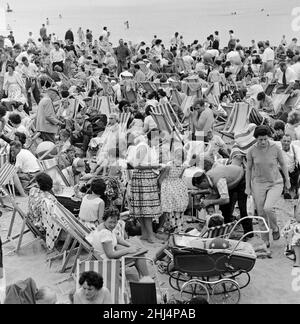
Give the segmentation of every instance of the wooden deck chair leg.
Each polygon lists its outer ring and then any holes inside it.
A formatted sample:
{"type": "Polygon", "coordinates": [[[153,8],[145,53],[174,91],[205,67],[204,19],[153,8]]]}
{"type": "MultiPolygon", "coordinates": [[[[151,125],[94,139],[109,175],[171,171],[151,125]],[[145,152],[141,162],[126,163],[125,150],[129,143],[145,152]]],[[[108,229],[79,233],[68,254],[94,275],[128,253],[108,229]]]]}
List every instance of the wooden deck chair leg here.
{"type": "Polygon", "coordinates": [[[77,239],[76,241],[75,239],[71,247],[71,248],[68,253],[67,257],[65,258],[65,262],[64,262],[60,271],[60,273],[64,273],[66,270],[70,259],[77,243],[77,239]]]}
{"type": "Polygon", "coordinates": [[[80,245],[75,256],[75,259],[71,270],[71,274],[72,276],[75,272],[77,264],[77,261],[79,257],[82,250],[82,246],[80,243],[80,245]]]}
{"type": "Polygon", "coordinates": [[[67,252],[68,248],[70,245],[72,241],[72,237],[69,235],[68,235],[62,248],[61,251],[57,251],[59,252],[55,255],[51,257],[47,258],[46,262],[49,264],[49,268],[51,268],[52,262],[61,258],[63,259],[62,262],[62,264],[64,264],[67,256],[67,252]]]}
{"type": "Polygon", "coordinates": [[[7,240],[10,241],[11,239],[12,232],[15,220],[16,214],[17,212],[15,208],[14,208],[10,224],[7,237],[7,240]]]}
{"type": "Polygon", "coordinates": [[[19,238],[16,250],[16,253],[18,253],[21,247],[22,242],[24,234],[26,223],[26,219],[23,219],[22,229],[21,227],[21,229],[19,238]]]}

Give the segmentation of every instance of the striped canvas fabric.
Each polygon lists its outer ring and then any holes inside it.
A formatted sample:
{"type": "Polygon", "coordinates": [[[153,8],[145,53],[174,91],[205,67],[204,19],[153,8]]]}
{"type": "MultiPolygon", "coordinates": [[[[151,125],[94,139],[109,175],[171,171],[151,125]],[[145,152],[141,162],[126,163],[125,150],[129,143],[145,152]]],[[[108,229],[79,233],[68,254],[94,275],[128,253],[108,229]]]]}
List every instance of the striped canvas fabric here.
{"type": "Polygon", "coordinates": [[[15,131],[15,129],[7,123],[6,123],[3,130],[4,135],[10,139],[13,139],[15,131]]]}
{"type": "Polygon", "coordinates": [[[1,168],[7,163],[9,163],[9,153],[5,152],[1,151],[3,152],[0,152],[0,168],[1,168]]]}
{"type": "Polygon", "coordinates": [[[249,122],[257,125],[258,126],[262,125],[265,121],[265,119],[255,107],[253,107],[250,114],[249,118],[249,122]]]}
{"type": "Polygon", "coordinates": [[[107,96],[103,96],[99,97],[100,96],[94,96],[92,100],[92,107],[97,110],[99,114],[103,114],[107,116],[108,116],[112,113],[113,105],[112,98],[107,96]]]}
{"type": "Polygon", "coordinates": [[[276,94],[272,99],[274,107],[275,114],[277,114],[279,113],[282,106],[283,105],[285,104],[290,96],[289,94],[276,94]]]}
{"type": "Polygon", "coordinates": [[[38,164],[39,163],[42,170],[52,178],[55,183],[58,183],[63,186],[69,187],[70,185],[68,181],[58,166],[58,162],[57,162],[56,158],[52,159],[44,160],[42,161],[38,160],[38,164]]]}
{"type": "Polygon", "coordinates": [[[4,186],[8,184],[12,179],[17,172],[17,170],[14,165],[7,163],[5,164],[4,164],[0,170],[0,186],[4,186]]]}
{"type": "Polygon", "coordinates": [[[155,83],[147,81],[148,82],[142,82],[140,83],[143,88],[146,92],[151,93],[157,91],[157,88],[155,83]]]}
{"type": "Polygon", "coordinates": [[[127,130],[127,126],[129,121],[131,117],[131,113],[120,113],[119,118],[119,123],[121,128],[121,132],[126,132],[127,130]]]}
{"type": "Polygon", "coordinates": [[[247,128],[249,124],[249,117],[252,109],[251,108],[249,104],[243,102],[241,103],[237,103],[235,104],[230,116],[228,120],[228,124],[225,127],[224,131],[230,133],[236,134],[241,132],[247,128]]]}
{"type": "Polygon", "coordinates": [[[256,139],[254,137],[254,133],[257,126],[254,124],[250,124],[248,128],[242,132],[235,135],[235,142],[232,148],[230,159],[232,159],[239,155],[245,156],[250,148],[256,143],[256,139]]]}
{"type": "Polygon", "coordinates": [[[93,87],[94,84],[96,87],[97,88],[101,88],[101,85],[100,80],[94,77],[90,77],[88,80],[88,86],[87,88],[89,93],[93,87]]]}
{"type": "Polygon", "coordinates": [[[170,103],[165,103],[163,104],[156,106],[158,107],[153,107],[152,110],[154,113],[161,114],[165,116],[166,116],[167,120],[170,125],[170,126],[173,130],[173,127],[180,128],[178,129],[182,130],[182,126],[180,122],[176,113],[175,113],[173,108],[170,103]],[[175,123],[173,119],[173,118],[175,118],[175,123]]]}
{"type": "Polygon", "coordinates": [[[176,89],[172,89],[171,92],[171,97],[170,102],[175,104],[179,106],[180,108],[183,102],[183,99],[180,94],[178,90],[176,89]]]}
{"type": "Polygon", "coordinates": [[[52,158],[54,159],[42,160],[44,161],[39,161],[39,163],[41,167],[44,171],[48,170],[56,166],[57,166],[57,162],[56,158],[52,158]]]}
{"type": "Polygon", "coordinates": [[[100,110],[102,102],[102,97],[97,96],[93,96],[92,101],[92,108],[95,109],[99,112],[100,112],[100,110]]]}
{"type": "Polygon", "coordinates": [[[113,304],[123,304],[124,302],[121,291],[122,290],[120,277],[121,271],[121,260],[110,260],[92,261],[88,261],[80,262],[78,259],[77,264],[76,288],[79,289],[79,280],[81,273],[89,271],[93,271],[99,274],[103,277],[103,282],[104,282],[103,286],[107,288],[110,292],[112,297],[113,304]]]}
{"type": "Polygon", "coordinates": [[[172,132],[172,129],[170,125],[166,119],[166,117],[162,114],[156,113],[152,113],[151,116],[152,116],[154,120],[157,125],[158,129],[161,131],[165,131],[169,134],[173,133],[172,132]]]}
{"type": "Polygon", "coordinates": [[[204,234],[205,238],[223,238],[227,236],[228,236],[234,227],[236,225],[237,221],[234,222],[229,224],[226,224],[212,228],[208,229],[208,231],[204,234]]]}

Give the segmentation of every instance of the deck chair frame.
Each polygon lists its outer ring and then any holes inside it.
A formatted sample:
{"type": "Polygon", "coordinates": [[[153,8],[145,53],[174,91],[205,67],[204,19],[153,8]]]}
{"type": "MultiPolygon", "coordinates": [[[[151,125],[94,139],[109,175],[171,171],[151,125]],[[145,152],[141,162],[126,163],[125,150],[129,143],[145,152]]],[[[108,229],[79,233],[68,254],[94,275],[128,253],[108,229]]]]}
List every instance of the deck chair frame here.
{"type": "Polygon", "coordinates": [[[17,245],[15,249],[9,252],[9,254],[14,252],[18,253],[22,246],[22,242],[23,238],[26,233],[30,232],[34,235],[35,239],[26,244],[26,246],[30,245],[36,241],[42,239],[43,235],[34,224],[30,221],[28,217],[21,209],[17,204],[15,200],[15,196],[14,191],[10,189],[10,186],[8,186],[8,190],[5,189],[5,186],[10,185],[12,181],[13,181],[13,177],[18,173],[16,169],[12,164],[6,163],[0,170],[0,186],[1,190],[5,195],[8,199],[13,208],[13,213],[11,219],[7,236],[7,239],[3,243],[3,245],[8,244],[6,243],[12,242],[18,239],[17,245]],[[17,214],[22,218],[22,224],[20,232],[16,235],[12,236],[13,229],[15,221],[17,214]],[[26,225],[28,229],[26,231],[26,225]]]}
{"type": "Polygon", "coordinates": [[[84,238],[91,232],[87,228],[76,219],[74,215],[63,206],[59,203],[57,203],[56,208],[54,215],[54,221],[58,223],[66,233],[68,233],[73,240],[71,248],[66,252],[60,272],[63,273],[68,269],[69,269],[68,265],[71,258],[75,252],[75,260],[71,268],[71,275],[73,274],[76,268],[77,261],[82,251],[85,250],[88,254],[87,260],[98,259],[91,244],[84,238]],[[76,244],[80,244],[78,248],[76,248],[76,244]]]}
{"type": "Polygon", "coordinates": [[[220,133],[226,136],[227,135],[233,135],[237,132],[244,130],[249,123],[249,118],[252,110],[249,104],[245,103],[235,103],[227,122],[222,132],[221,130],[220,133]],[[242,114],[241,106],[245,109],[243,115],[242,114]],[[242,104],[243,106],[239,105],[242,104]]]}

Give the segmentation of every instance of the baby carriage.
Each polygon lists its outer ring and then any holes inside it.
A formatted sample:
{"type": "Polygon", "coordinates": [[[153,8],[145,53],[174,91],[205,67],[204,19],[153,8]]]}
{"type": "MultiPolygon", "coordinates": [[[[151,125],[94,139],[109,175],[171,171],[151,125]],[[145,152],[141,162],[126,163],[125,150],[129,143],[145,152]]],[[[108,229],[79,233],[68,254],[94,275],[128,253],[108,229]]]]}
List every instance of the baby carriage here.
{"type": "Polygon", "coordinates": [[[256,219],[262,222],[267,230],[261,231],[254,231],[245,235],[238,241],[229,239],[236,228],[243,220],[240,220],[226,237],[222,237],[205,239],[206,238],[186,235],[173,235],[170,240],[169,247],[172,257],[168,267],[169,282],[171,287],[181,293],[181,299],[200,297],[204,297],[216,304],[238,304],[240,300],[241,296],[240,290],[248,286],[250,282],[250,277],[249,273],[254,267],[256,260],[256,255],[252,246],[248,243],[243,242],[243,239],[250,234],[259,233],[269,233],[269,229],[263,217],[247,217],[250,219],[256,219]]]}

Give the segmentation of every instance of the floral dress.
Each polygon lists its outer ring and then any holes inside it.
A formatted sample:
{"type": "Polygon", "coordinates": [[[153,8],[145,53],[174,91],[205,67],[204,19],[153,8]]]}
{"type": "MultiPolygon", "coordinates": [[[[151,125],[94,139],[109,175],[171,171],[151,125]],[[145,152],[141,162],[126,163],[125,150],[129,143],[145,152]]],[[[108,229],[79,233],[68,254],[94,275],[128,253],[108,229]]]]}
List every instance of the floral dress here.
{"type": "Polygon", "coordinates": [[[162,212],[167,213],[171,213],[176,212],[181,213],[185,212],[188,206],[189,199],[188,194],[188,189],[186,185],[181,176],[184,170],[184,166],[177,166],[173,164],[169,164],[170,168],[168,176],[163,180],[161,188],[161,200],[162,212]]]}
{"type": "Polygon", "coordinates": [[[54,212],[54,208],[57,202],[56,198],[48,192],[43,191],[38,188],[31,188],[29,195],[29,209],[28,216],[31,222],[37,227],[45,234],[46,238],[46,245],[49,250],[53,250],[55,243],[57,240],[61,231],[61,229],[54,220],[52,214],[54,212]]]}

